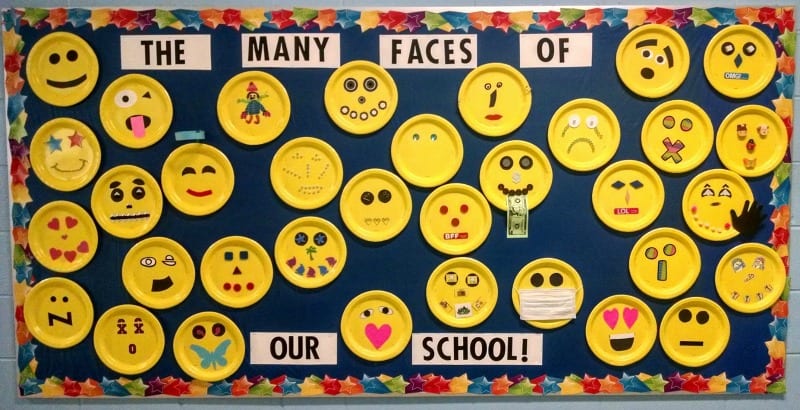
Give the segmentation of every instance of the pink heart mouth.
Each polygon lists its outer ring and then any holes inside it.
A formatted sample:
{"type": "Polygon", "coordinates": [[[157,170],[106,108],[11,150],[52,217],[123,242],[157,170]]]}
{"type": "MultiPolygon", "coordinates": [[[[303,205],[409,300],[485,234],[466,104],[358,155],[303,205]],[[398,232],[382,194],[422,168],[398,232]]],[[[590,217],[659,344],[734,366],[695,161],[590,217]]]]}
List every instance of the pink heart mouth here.
{"type": "Polygon", "coordinates": [[[379,327],[371,323],[365,326],[365,334],[368,339],[373,346],[378,349],[388,340],[391,335],[392,330],[390,325],[384,324],[379,327]]]}

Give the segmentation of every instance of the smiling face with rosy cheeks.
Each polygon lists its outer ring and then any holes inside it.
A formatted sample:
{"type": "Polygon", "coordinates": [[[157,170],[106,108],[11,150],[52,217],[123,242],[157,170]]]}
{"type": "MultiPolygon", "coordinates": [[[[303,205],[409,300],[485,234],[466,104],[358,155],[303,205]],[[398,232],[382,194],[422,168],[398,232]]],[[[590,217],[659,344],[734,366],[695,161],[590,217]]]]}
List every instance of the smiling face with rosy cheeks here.
{"type": "Polygon", "coordinates": [[[740,176],[727,170],[708,170],[698,175],[690,181],[685,190],[682,203],[682,211],[685,222],[694,233],[706,239],[719,241],[732,238],[740,233],[732,226],[731,211],[735,211],[738,215],[747,201],[753,203],[754,198],[749,186],[740,176]]]}
{"type": "Polygon", "coordinates": [[[119,78],[110,84],[103,94],[100,103],[100,117],[103,127],[112,139],[124,146],[136,149],[145,148],[158,142],[166,133],[172,123],[173,115],[173,109],[170,97],[166,90],[159,82],[152,78],[141,74],[129,74],[119,78]]]}
{"type": "Polygon", "coordinates": [[[224,206],[234,190],[234,171],[230,162],[222,152],[210,145],[194,143],[182,146],[173,151],[165,161],[162,170],[161,179],[164,192],[169,202],[179,210],[187,214],[198,216],[211,214],[224,206]]]}

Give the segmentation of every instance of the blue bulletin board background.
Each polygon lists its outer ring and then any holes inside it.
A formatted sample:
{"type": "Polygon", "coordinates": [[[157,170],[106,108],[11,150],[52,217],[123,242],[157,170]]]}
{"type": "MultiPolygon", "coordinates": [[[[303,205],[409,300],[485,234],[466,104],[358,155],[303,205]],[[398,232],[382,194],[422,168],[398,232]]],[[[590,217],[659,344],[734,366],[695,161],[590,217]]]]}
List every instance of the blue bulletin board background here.
{"type": "MultiPolygon", "coordinates": [[[[612,161],[635,159],[646,162],[639,144],[640,123],[655,106],[668,99],[687,99],[705,108],[715,127],[742,102],[725,99],[709,88],[702,71],[702,51],[718,28],[688,26],[680,30],[692,53],[692,66],[683,85],[666,99],[647,100],[634,96],[617,80],[613,51],[628,31],[628,24],[594,26],[594,60],[591,69],[521,69],[535,93],[530,116],[518,130],[500,140],[480,137],[462,122],[456,104],[457,90],[468,70],[390,70],[400,92],[400,107],[385,128],[364,138],[347,134],[330,122],[322,104],[322,90],[333,69],[268,69],[284,84],[292,101],[292,121],[279,138],[262,146],[246,147],[227,137],[216,121],[216,97],[223,84],[239,71],[239,30],[201,26],[198,32],[212,34],[213,71],[180,72],[155,71],[146,73],[161,81],[172,97],[176,115],[169,133],[160,143],[143,151],[130,151],[105,138],[96,112],[103,89],[122,73],[114,62],[119,61],[118,36],[126,32],[113,26],[101,28],[63,26],[59,29],[78,33],[92,45],[102,65],[96,90],[83,103],[68,109],[49,107],[23,87],[29,136],[40,123],[57,116],[71,116],[87,123],[100,137],[104,157],[100,173],[118,164],[134,163],[159,176],[164,158],[180,144],[171,137],[174,130],[205,129],[206,142],[222,150],[230,158],[237,175],[236,190],[228,203],[211,217],[189,218],[165,204],[162,220],[148,236],[168,236],[185,245],[197,265],[207,246],[225,235],[243,235],[259,241],[272,256],[274,240],[283,225],[300,216],[315,215],[330,220],[340,228],[348,244],[347,268],[334,283],[317,291],[300,291],[277,274],[267,295],[252,308],[228,309],[209,299],[198,280],[188,299],[175,308],[156,312],[169,340],[159,364],[141,376],[144,383],[158,376],[188,379],[173,360],[170,339],[180,322],[193,313],[210,310],[227,314],[244,331],[337,332],[341,313],[348,301],[365,290],[388,289],[406,302],[414,318],[414,332],[449,332],[426,309],[424,284],[431,271],[447,257],[429,248],[419,233],[419,208],[430,190],[410,187],[415,210],[406,229],[396,239],[375,245],[357,239],[342,225],[337,199],[316,211],[298,211],[283,204],[272,191],[267,173],[273,154],[284,142],[299,136],[315,136],[329,142],[343,158],[345,181],[361,170],[376,167],[393,171],[389,148],[394,130],[408,118],[419,113],[435,113],[449,119],[460,131],[466,152],[463,163],[453,181],[478,187],[478,169],[485,154],[500,142],[515,139],[531,141],[547,153],[554,171],[554,186],[545,201],[532,212],[529,239],[505,239],[505,214],[493,208],[493,228],[485,244],[469,255],[483,262],[494,271],[500,293],[496,309],[486,322],[468,331],[494,333],[542,332],[544,336],[544,366],[411,366],[410,347],[390,362],[375,364],[355,358],[340,340],[338,366],[251,366],[246,363],[229,379],[258,375],[273,379],[286,375],[296,379],[299,387],[307,376],[365,377],[436,374],[447,380],[466,373],[474,381],[484,375],[490,382],[505,375],[512,380],[522,375],[531,379],[547,374],[563,396],[570,391],[570,375],[595,377],[662,374],[666,383],[670,375],[694,372],[709,378],[717,375],[759,377],[771,361],[763,344],[774,336],[771,311],[746,316],[724,307],[732,326],[732,339],[722,357],[700,369],[685,368],[669,361],[657,342],[645,359],[621,369],[603,364],[588,350],[583,333],[587,315],[600,300],[614,294],[629,294],[645,299],[659,320],[674,301],[657,301],[646,297],[632,284],[627,271],[628,252],[639,237],[653,227],[670,226],[686,231],[678,204],[687,181],[702,170],[722,167],[714,151],[699,169],[675,177],[659,172],[666,190],[665,208],[648,230],[623,235],[605,228],[591,210],[591,190],[598,171],[579,174],[567,170],[550,155],[546,142],[547,126],[557,108],[572,99],[586,97],[601,100],[615,112],[622,128],[622,142],[612,161]],[[520,267],[537,257],[559,257],[576,267],[584,282],[585,300],[576,320],[565,328],[541,332],[520,322],[510,302],[511,284],[520,267]]],[[[136,303],[121,286],[119,260],[136,241],[117,239],[101,231],[100,248],[90,266],[69,276],[89,290],[97,315],[120,303],[136,303]]],[[[97,361],[89,338],[75,347],[61,352],[39,344],[35,351],[37,377],[43,386],[51,375],[76,381],[114,379],[125,392],[124,381],[97,361]]],[[[3,345],[10,353],[3,353],[3,406],[29,405],[16,399],[17,377],[27,353],[13,339],[12,284],[3,286],[3,345]]],[[[499,61],[518,67],[517,33],[488,28],[478,33],[478,64],[499,61]]],[[[387,32],[382,28],[365,31],[334,26],[327,31],[342,33],[342,63],[360,58],[378,62],[378,36],[387,32]]],[[[682,297],[703,296],[718,301],[712,275],[720,257],[738,242],[710,243],[694,237],[704,258],[698,282],[682,297]]],[[[31,214],[40,206],[55,199],[69,199],[88,209],[91,185],[69,195],[49,190],[33,175],[26,182],[34,200],[28,207],[31,214]]],[[[773,198],[770,175],[749,180],[757,201],[768,205],[773,198]]],[[[780,91],[773,85],[747,102],[770,107],[780,91]]],[[[23,53],[50,29],[19,28],[26,43],[23,53]]],[[[775,227],[768,220],[752,241],[768,244],[775,227]]],[[[793,351],[791,342],[782,363],[792,370],[793,351]]],[[[53,274],[34,264],[38,280],[53,274]]],[[[775,27],[764,29],[773,41],[782,33],[775,27]]],[[[348,3],[319,6],[337,8],[360,6],[348,3]]],[[[18,282],[13,271],[1,279],[18,282]]],[[[304,32],[300,27],[288,27],[282,32],[304,32]]],[[[144,34],[163,32],[153,25],[144,34]]],[[[173,5],[157,4],[157,8],[168,9],[173,5]]],[[[424,24],[415,34],[428,32],[424,24]]],[[[10,238],[8,225],[2,232],[10,238]]],[[[257,32],[274,32],[266,27],[257,32]]]]}

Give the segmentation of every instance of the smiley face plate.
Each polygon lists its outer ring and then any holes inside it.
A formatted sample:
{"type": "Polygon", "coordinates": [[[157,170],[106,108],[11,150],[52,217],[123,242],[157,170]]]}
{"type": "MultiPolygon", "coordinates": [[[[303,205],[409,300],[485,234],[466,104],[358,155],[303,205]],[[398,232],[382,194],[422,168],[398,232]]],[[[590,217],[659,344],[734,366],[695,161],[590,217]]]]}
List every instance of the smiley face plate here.
{"type": "Polygon", "coordinates": [[[776,70],[776,54],[775,47],[764,33],[754,26],[744,25],[732,25],[718,32],[709,42],[704,53],[703,65],[706,78],[713,88],[723,95],[733,98],[749,98],[759,93],[771,82],[776,70]]]}
{"type": "Polygon", "coordinates": [[[30,150],[31,166],[39,179],[49,187],[62,191],[74,191],[88,184],[95,176],[99,168],[101,160],[101,152],[99,143],[95,135],[90,128],[81,122],[70,118],[62,117],[48,121],[37,130],[30,144],[30,150]]]}
{"type": "Polygon", "coordinates": [[[85,290],[75,282],[64,278],[56,277],[50,277],[39,282],[25,295],[24,314],[25,324],[32,335],[41,343],[52,348],[62,349],[74,346],[81,342],[90,332],[94,318],[94,312],[91,300],[85,290]]]}
{"type": "Polygon", "coordinates": [[[36,260],[43,266],[55,272],[64,273],[74,272],[88,264],[96,253],[98,245],[98,232],[93,220],[85,210],[75,203],[64,201],[53,201],[43,206],[34,213],[28,228],[28,241],[32,252],[36,260]]]}
{"type": "Polygon", "coordinates": [[[192,143],[177,148],[168,156],[163,165],[161,175],[161,181],[165,197],[178,210],[189,215],[200,216],[207,215],[217,211],[227,202],[233,192],[235,179],[233,167],[224,153],[210,145],[197,143],[192,143]]]}
{"type": "Polygon", "coordinates": [[[220,124],[229,136],[240,143],[248,145],[261,145],[274,140],[281,134],[289,123],[291,111],[291,103],[288,94],[283,85],[276,77],[261,71],[248,71],[236,75],[226,82],[219,94],[217,102],[217,114],[220,124]]]}
{"type": "Polygon", "coordinates": [[[348,349],[360,358],[374,362],[379,362],[389,360],[400,354],[406,347],[411,339],[413,326],[410,311],[402,300],[393,294],[385,291],[372,290],[358,295],[349,302],[343,311],[340,326],[341,336],[348,349]]]}
{"type": "Polygon", "coordinates": [[[273,280],[273,271],[272,262],[267,252],[257,241],[241,236],[228,236],[220,239],[213,243],[206,251],[201,261],[200,275],[203,286],[208,294],[219,303],[234,308],[241,308],[250,306],[259,301],[268,292],[273,280]]]}
{"type": "Polygon", "coordinates": [[[165,336],[161,325],[157,318],[146,309],[136,305],[125,304],[113,307],[101,315],[96,324],[93,337],[94,347],[98,357],[106,366],[115,372],[127,375],[135,375],[143,373],[153,367],[161,358],[165,345],[165,336]]]}
{"type": "Polygon", "coordinates": [[[429,194],[422,206],[420,212],[420,228],[424,238],[429,245],[440,252],[450,255],[462,255],[477,249],[487,238],[491,229],[492,219],[490,206],[484,196],[474,188],[468,185],[459,183],[450,183],[439,187],[429,194]]]}
{"type": "Polygon", "coordinates": [[[35,43],[29,52],[26,68],[26,77],[34,93],[41,99],[47,103],[55,106],[64,107],[75,105],[87,98],[94,88],[98,80],[100,67],[95,52],[87,42],[75,34],[64,32],[54,32],[45,36],[35,43]]]}
{"type": "Polygon", "coordinates": [[[270,169],[270,180],[274,191],[283,202],[297,209],[308,210],[320,208],[329,203],[336,196],[342,183],[344,173],[341,160],[334,148],[322,140],[311,137],[302,137],[291,140],[280,147],[273,157],[270,169]]]}
{"type": "Polygon", "coordinates": [[[128,239],[140,237],[153,229],[161,217],[163,205],[163,199],[161,190],[156,180],[144,169],[131,165],[121,165],[106,171],[96,182],[91,193],[91,204],[92,212],[99,225],[108,233],[117,237],[128,239]]]}
{"type": "Polygon", "coordinates": [[[364,60],[357,60],[346,63],[334,71],[327,82],[324,91],[324,105],[330,119],[343,130],[351,134],[362,135],[370,134],[380,129],[390,121],[398,106],[399,96],[397,88],[393,78],[384,68],[372,62],[364,60]]]}
{"type": "Polygon", "coordinates": [[[464,78],[459,89],[458,98],[458,109],[462,118],[472,130],[482,135],[490,137],[499,137],[509,134],[521,126],[528,117],[532,104],[533,94],[527,79],[516,69],[509,65],[501,63],[488,63],[474,69],[464,78]]]}
{"type": "Polygon", "coordinates": [[[456,128],[445,118],[432,114],[420,114],[407,120],[397,129],[392,140],[391,149],[391,157],[393,165],[401,177],[411,184],[425,188],[436,187],[448,181],[456,174],[460,167],[463,159],[463,145],[461,137],[456,128]]]}
{"type": "Polygon", "coordinates": [[[713,141],[709,136],[714,134],[713,125],[709,117],[701,107],[689,101],[681,100],[673,100],[662,103],[652,110],[645,120],[641,132],[641,146],[647,158],[656,168],[669,173],[680,173],[687,172],[697,167],[705,161],[712,149],[713,141]]]}
{"type": "Polygon", "coordinates": [[[507,195],[526,195],[528,211],[533,209],[543,201],[549,192],[552,185],[553,173],[549,161],[543,151],[536,146],[526,141],[516,140],[507,141],[496,146],[485,156],[480,169],[479,175],[481,190],[492,205],[507,212],[507,195]]]}
{"type": "Polygon", "coordinates": [[[665,96],[676,90],[683,82],[687,76],[690,64],[690,52],[685,42],[677,31],[665,25],[657,24],[648,24],[639,27],[632,31],[621,41],[616,53],[616,69],[619,76],[625,86],[639,96],[650,98],[657,98],[665,96]]]}
{"type": "Polygon", "coordinates": [[[138,302],[148,307],[156,309],[166,309],[178,305],[188,296],[192,289],[195,281],[195,266],[188,251],[178,243],[168,238],[162,237],[150,237],[139,242],[128,251],[122,263],[122,277],[123,285],[131,296],[138,302]]]}
{"type": "Polygon", "coordinates": [[[406,226],[411,216],[412,210],[412,202],[411,195],[406,185],[399,177],[392,173],[381,169],[368,169],[354,176],[345,186],[342,192],[340,203],[340,212],[343,221],[349,230],[358,237],[367,241],[379,242],[391,239],[400,233],[406,226]]]}
{"type": "Polygon", "coordinates": [[[210,382],[222,380],[234,374],[243,362],[246,348],[244,338],[241,331],[231,319],[219,313],[207,311],[198,313],[184,320],[175,332],[173,340],[173,353],[176,360],[181,369],[194,379],[210,382]]]}
{"type": "Polygon", "coordinates": [[[663,350],[672,360],[682,365],[692,367],[701,367],[714,361],[724,352],[730,337],[730,325],[727,316],[722,308],[716,303],[709,299],[700,297],[691,297],[677,302],[665,313],[662,319],[659,331],[659,340],[663,350]]]}
{"type": "Polygon", "coordinates": [[[681,231],[671,228],[658,228],[647,233],[640,238],[633,247],[629,256],[629,273],[636,287],[649,296],[659,299],[671,299],[684,293],[694,284],[701,270],[701,257],[699,249],[693,240],[686,234],[681,231]]]}
{"type": "Polygon", "coordinates": [[[326,220],[316,217],[301,217],[287,224],[280,232],[275,242],[275,256],[278,269],[287,281],[299,287],[309,289],[319,288],[328,284],[337,278],[343,270],[347,257],[347,247],[343,236],[336,226],[326,220]]]}
{"type": "Polygon", "coordinates": [[[623,160],[610,165],[599,174],[595,182],[592,193],[592,202],[595,213],[606,226],[621,232],[634,232],[649,226],[659,215],[663,206],[665,193],[662,181],[656,172],[650,167],[642,162],[631,160],[623,160]]]}
{"type": "Polygon", "coordinates": [[[658,330],[657,322],[652,311],[644,302],[637,298],[629,295],[613,295],[599,302],[588,316],[586,326],[586,340],[591,351],[602,361],[613,366],[627,366],[640,360],[648,354],[655,342],[658,330]]]}
{"type": "Polygon", "coordinates": [[[498,294],[497,284],[494,275],[488,267],[476,259],[464,257],[457,257],[445,261],[435,268],[431,274],[426,286],[426,298],[429,309],[434,316],[446,325],[458,328],[467,328],[477,326],[490,316],[496,305],[498,294]]]}
{"type": "Polygon", "coordinates": [[[724,303],[734,310],[744,313],[757,313],[770,307],[780,298],[787,280],[787,271],[781,258],[776,251],[763,244],[755,243],[745,243],[735,247],[726,253],[720,260],[717,266],[715,276],[715,284],[717,292],[724,303]]]}
{"type": "Polygon", "coordinates": [[[773,171],[778,165],[782,163],[787,152],[789,140],[786,127],[782,119],[773,111],[765,107],[757,105],[747,105],[738,108],[731,112],[720,124],[716,137],[716,148],[718,156],[725,167],[745,177],[758,177],[773,171]]]}
{"type": "Polygon", "coordinates": [[[702,238],[713,241],[725,241],[736,236],[740,233],[735,229],[730,214],[731,210],[740,215],[746,201],[753,205],[754,197],[749,185],[742,177],[731,171],[720,169],[712,169],[701,173],[694,177],[685,188],[682,200],[682,212],[684,220],[690,230],[702,238]]]}
{"type": "Polygon", "coordinates": [[[169,94],[163,86],[153,78],[142,74],[127,74],[113,81],[103,93],[100,103],[100,119],[107,134],[116,142],[129,148],[138,149],[149,147],[159,141],[166,133],[171,125],[173,117],[173,107],[169,94]]]}
{"type": "Polygon", "coordinates": [[[610,108],[601,102],[593,99],[583,98],[570,101],[560,107],[554,114],[550,121],[548,128],[548,144],[553,155],[562,165],[572,170],[581,172],[594,170],[601,167],[613,158],[619,146],[621,133],[619,123],[615,114],[610,108]]]}
{"type": "Polygon", "coordinates": [[[584,294],[583,284],[580,275],[571,265],[559,259],[551,258],[540,258],[525,265],[517,274],[512,286],[512,303],[520,318],[532,326],[542,329],[553,329],[561,327],[572,321],[582,305],[584,294]]]}

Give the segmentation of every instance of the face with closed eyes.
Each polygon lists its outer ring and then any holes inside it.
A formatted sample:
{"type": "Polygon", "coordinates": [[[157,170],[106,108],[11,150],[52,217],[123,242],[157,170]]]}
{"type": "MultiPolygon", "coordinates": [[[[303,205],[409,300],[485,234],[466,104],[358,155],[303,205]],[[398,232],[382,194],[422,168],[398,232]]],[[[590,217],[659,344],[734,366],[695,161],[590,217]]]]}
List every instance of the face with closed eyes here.
{"type": "Polygon", "coordinates": [[[753,195],[749,186],[739,175],[727,170],[717,169],[703,172],[692,179],[685,189],[682,204],[683,217],[688,227],[696,234],[706,239],[718,241],[730,239],[738,235],[738,231],[733,227],[730,212],[734,211],[738,214],[744,206],[745,201],[753,202],[753,195]]]}
{"type": "Polygon", "coordinates": [[[211,214],[221,208],[231,196],[234,186],[234,172],[231,164],[225,155],[217,149],[209,145],[196,143],[182,146],[173,151],[163,164],[161,178],[165,195],[170,203],[183,213],[199,216],[211,214]]]}
{"type": "Polygon", "coordinates": [[[162,193],[156,180],[145,170],[131,165],[121,165],[111,169],[102,175],[95,184],[92,191],[91,202],[92,211],[96,220],[105,231],[115,236],[129,239],[141,236],[152,230],[159,220],[161,215],[163,204],[162,193]]]}

